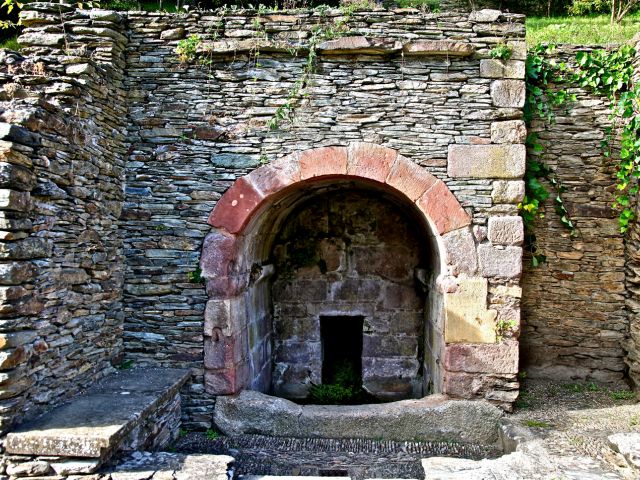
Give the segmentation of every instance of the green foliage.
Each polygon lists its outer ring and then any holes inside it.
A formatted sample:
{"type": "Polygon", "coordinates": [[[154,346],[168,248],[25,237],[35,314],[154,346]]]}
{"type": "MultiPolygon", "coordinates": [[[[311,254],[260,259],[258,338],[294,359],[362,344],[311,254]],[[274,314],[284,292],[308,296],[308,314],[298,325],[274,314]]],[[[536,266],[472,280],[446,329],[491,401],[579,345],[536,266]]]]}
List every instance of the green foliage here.
{"type": "Polygon", "coordinates": [[[496,338],[499,343],[505,336],[510,336],[516,330],[518,326],[518,322],[515,320],[498,320],[495,326],[496,338]]]}
{"type": "Polygon", "coordinates": [[[606,130],[606,138],[602,143],[605,157],[611,157],[611,143],[617,136],[620,140],[620,150],[616,176],[617,180],[616,191],[613,207],[619,211],[619,225],[621,233],[625,233],[636,218],[633,199],[639,194],[638,179],[640,175],[640,84],[633,85],[634,68],[633,63],[636,51],[627,44],[613,50],[598,50],[591,52],[579,52],[576,56],[578,68],[572,79],[580,86],[591,90],[598,95],[606,96],[610,102],[612,126],[606,130]]]}
{"type": "Polygon", "coordinates": [[[18,43],[17,36],[13,36],[0,42],[0,48],[10,49],[11,50],[16,51],[20,51],[21,47],[22,46],[18,43]]]}
{"type": "MultiPolygon", "coordinates": [[[[518,205],[525,229],[525,248],[531,256],[532,265],[536,267],[546,261],[546,257],[537,245],[534,229],[535,219],[544,217],[543,204],[552,195],[546,185],[551,185],[554,191],[554,208],[562,225],[569,231],[571,237],[577,236],[577,231],[564,204],[562,196],[566,189],[553,170],[543,160],[544,147],[534,132],[527,137],[527,146],[532,154],[528,159],[524,178],[525,184],[525,195],[522,202],[518,205]]],[[[526,100],[524,110],[524,118],[529,128],[534,119],[540,119],[548,124],[555,123],[555,109],[576,98],[557,86],[566,81],[568,70],[564,63],[557,63],[548,57],[555,50],[553,45],[538,45],[529,51],[526,62],[526,100]]]]}
{"type": "Polygon", "coordinates": [[[499,43],[491,49],[489,53],[492,58],[506,60],[510,59],[512,55],[512,48],[504,43],[499,43]]]}
{"type": "Polygon", "coordinates": [[[582,17],[526,17],[527,44],[533,46],[539,43],[544,43],[582,45],[599,45],[615,43],[624,43],[631,39],[640,29],[640,14],[634,14],[626,17],[618,24],[610,24],[610,17],[605,15],[582,17]]]}
{"type": "Polygon", "coordinates": [[[213,429],[207,429],[205,432],[205,437],[210,440],[215,440],[219,438],[220,437],[220,433],[217,431],[213,429]]]}
{"type": "Polygon", "coordinates": [[[610,397],[614,400],[632,400],[636,399],[636,393],[632,391],[620,390],[618,391],[613,391],[609,392],[610,397]]]}
{"type": "Polygon", "coordinates": [[[319,385],[312,385],[309,394],[309,399],[312,403],[329,405],[340,404],[358,404],[370,401],[369,396],[366,391],[362,388],[360,375],[355,370],[354,365],[346,361],[336,366],[335,370],[326,383],[319,385]]]}
{"type": "Polygon", "coordinates": [[[134,364],[133,360],[129,359],[124,361],[115,367],[119,370],[128,370],[132,368],[133,368],[134,364]]]}
{"type": "Polygon", "coordinates": [[[568,9],[568,14],[578,16],[597,13],[607,13],[610,9],[610,0],[573,0],[573,2],[568,9]]]}
{"type": "Polygon", "coordinates": [[[190,272],[187,273],[187,277],[190,283],[198,283],[203,284],[205,283],[205,279],[202,275],[202,271],[200,267],[198,266],[194,271],[190,272]]]}
{"type": "Polygon", "coordinates": [[[186,38],[179,41],[174,51],[178,56],[181,63],[193,63],[196,58],[198,46],[201,44],[201,39],[199,35],[193,34],[186,38]]]}

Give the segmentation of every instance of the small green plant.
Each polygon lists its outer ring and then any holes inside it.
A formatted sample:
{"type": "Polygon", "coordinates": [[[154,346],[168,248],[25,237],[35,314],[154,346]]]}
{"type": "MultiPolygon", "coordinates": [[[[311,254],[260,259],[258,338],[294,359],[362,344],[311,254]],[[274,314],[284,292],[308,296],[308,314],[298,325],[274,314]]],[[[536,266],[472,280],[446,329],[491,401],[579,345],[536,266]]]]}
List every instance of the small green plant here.
{"type": "Polygon", "coordinates": [[[122,361],[118,366],[115,367],[119,370],[128,370],[132,368],[133,368],[134,364],[133,360],[129,359],[122,361]]]}
{"type": "Polygon", "coordinates": [[[544,429],[552,428],[552,425],[548,422],[531,419],[528,419],[523,421],[523,425],[533,428],[546,428],[544,429]]]}
{"type": "Polygon", "coordinates": [[[269,159],[267,155],[265,154],[261,154],[259,158],[259,164],[262,165],[266,165],[269,163],[269,159]]]}
{"type": "Polygon", "coordinates": [[[518,372],[518,379],[521,381],[525,380],[527,377],[527,372],[524,370],[522,370],[518,372]]]}
{"type": "Polygon", "coordinates": [[[178,433],[178,437],[181,438],[185,437],[189,432],[185,429],[184,428],[180,428],[178,433]]]}
{"type": "Polygon", "coordinates": [[[590,392],[601,392],[602,390],[602,388],[595,383],[594,382],[590,382],[589,384],[588,382],[586,389],[590,392]]]}
{"type": "Polygon", "coordinates": [[[220,433],[217,431],[213,429],[207,429],[205,432],[205,437],[210,440],[215,440],[219,438],[220,437],[220,433]]]}
{"type": "Polygon", "coordinates": [[[640,425],[640,415],[633,415],[632,417],[631,415],[629,422],[629,426],[632,427],[640,425]]]}
{"type": "Polygon", "coordinates": [[[202,271],[200,267],[198,266],[194,271],[190,272],[187,273],[187,277],[190,283],[198,283],[203,284],[205,283],[205,279],[202,275],[202,271]]]}
{"type": "Polygon", "coordinates": [[[491,57],[495,59],[508,60],[511,58],[513,51],[512,47],[504,43],[499,43],[491,49],[489,53],[491,57]]]}
{"type": "Polygon", "coordinates": [[[353,364],[346,360],[336,365],[332,374],[328,374],[327,383],[319,385],[312,385],[309,394],[309,400],[316,404],[332,405],[333,404],[359,404],[369,400],[369,396],[366,391],[362,388],[360,375],[356,371],[353,364]]]}
{"type": "Polygon", "coordinates": [[[154,226],[154,230],[159,231],[164,231],[168,230],[168,227],[165,225],[161,224],[154,226]]]}
{"type": "Polygon", "coordinates": [[[511,336],[518,326],[518,322],[515,320],[498,320],[495,326],[496,338],[499,343],[503,338],[507,336],[511,336]]]}
{"type": "Polygon", "coordinates": [[[201,43],[201,39],[199,35],[193,34],[186,38],[179,41],[174,51],[178,56],[180,62],[184,64],[188,63],[192,63],[196,58],[198,48],[201,43]]]}
{"type": "Polygon", "coordinates": [[[571,392],[576,393],[581,393],[585,392],[586,388],[585,385],[578,383],[569,383],[563,385],[563,388],[571,392]]]}
{"type": "Polygon", "coordinates": [[[615,391],[610,391],[609,393],[610,397],[614,400],[620,401],[623,400],[632,400],[636,399],[636,393],[632,391],[622,390],[619,390],[615,391]]]}

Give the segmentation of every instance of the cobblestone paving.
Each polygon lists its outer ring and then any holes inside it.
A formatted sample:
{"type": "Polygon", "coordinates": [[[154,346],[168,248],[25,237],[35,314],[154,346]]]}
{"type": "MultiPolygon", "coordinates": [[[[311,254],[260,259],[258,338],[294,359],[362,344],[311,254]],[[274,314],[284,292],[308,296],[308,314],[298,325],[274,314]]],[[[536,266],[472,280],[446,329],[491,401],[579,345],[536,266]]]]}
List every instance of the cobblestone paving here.
{"type": "Polygon", "coordinates": [[[500,453],[496,450],[477,445],[466,445],[438,442],[401,442],[354,439],[344,440],[316,439],[278,438],[256,435],[245,435],[234,437],[223,437],[213,440],[207,438],[205,434],[193,432],[183,437],[174,446],[179,453],[205,453],[228,454],[236,458],[235,476],[251,474],[280,475],[348,476],[356,480],[367,478],[424,478],[420,459],[431,456],[447,456],[476,459],[494,457],[500,453]]]}

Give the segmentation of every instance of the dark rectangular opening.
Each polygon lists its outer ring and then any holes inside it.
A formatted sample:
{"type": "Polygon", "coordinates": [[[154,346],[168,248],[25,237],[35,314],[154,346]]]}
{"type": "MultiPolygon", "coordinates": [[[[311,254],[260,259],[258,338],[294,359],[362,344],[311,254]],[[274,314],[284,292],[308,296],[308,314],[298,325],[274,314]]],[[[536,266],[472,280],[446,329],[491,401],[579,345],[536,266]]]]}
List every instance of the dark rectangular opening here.
{"type": "Polygon", "coordinates": [[[345,385],[349,384],[362,387],[362,359],[363,337],[363,326],[364,318],[360,316],[322,316],[320,319],[323,360],[322,361],[322,383],[326,385],[336,383],[345,385]]]}

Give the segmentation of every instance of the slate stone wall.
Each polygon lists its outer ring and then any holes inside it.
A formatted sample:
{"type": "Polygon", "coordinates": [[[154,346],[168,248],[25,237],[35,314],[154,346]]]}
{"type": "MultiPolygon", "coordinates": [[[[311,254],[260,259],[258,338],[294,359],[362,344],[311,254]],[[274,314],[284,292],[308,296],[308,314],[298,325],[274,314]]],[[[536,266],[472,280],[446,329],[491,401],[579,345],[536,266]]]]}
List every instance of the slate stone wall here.
{"type": "MultiPolygon", "coordinates": [[[[569,91],[577,96],[577,100],[556,111],[556,122],[550,125],[537,121],[533,128],[544,146],[544,152],[539,154],[531,150],[527,154],[533,159],[540,155],[555,171],[567,190],[562,196],[579,233],[573,240],[554,212],[554,193],[545,204],[546,217],[536,222],[535,232],[539,248],[547,257],[547,262],[536,268],[531,267],[529,260],[525,260],[525,273],[523,277],[523,329],[521,339],[521,367],[532,377],[554,378],[568,381],[581,380],[616,383],[625,375],[625,344],[628,336],[629,318],[625,303],[628,293],[625,287],[625,242],[618,228],[617,214],[612,208],[615,179],[615,161],[604,158],[600,144],[610,123],[608,101],[582,89],[574,88],[569,91]]],[[[564,46],[557,51],[557,60],[573,64],[578,48],[564,46]]]]}
{"type": "MultiPolygon", "coordinates": [[[[294,119],[271,131],[267,125],[302,72],[306,61],[304,50],[294,57],[284,42],[305,44],[314,25],[332,23],[342,15],[338,10],[323,13],[261,14],[255,12],[195,13],[179,17],[158,13],[129,13],[126,87],[128,91],[130,152],[127,165],[127,196],[121,224],[127,259],[125,290],[125,344],[128,356],[136,362],[193,368],[195,380],[185,401],[185,413],[201,425],[208,421],[209,398],[203,390],[202,335],[206,295],[202,285],[188,281],[196,269],[207,225],[207,215],[232,182],[262,164],[310,148],[366,141],[392,148],[442,179],[473,217],[479,241],[486,241],[486,221],[490,215],[517,215],[516,204],[522,193],[523,146],[523,134],[521,118],[524,67],[523,16],[492,12],[425,14],[414,11],[356,12],[348,21],[349,36],[319,49],[318,65],[303,98],[295,103],[294,119]],[[451,39],[469,51],[402,54],[400,43],[413,40],[438,41],[451,39]],[[208,65],[179,61],[174,51],[179,40],[194,34],[201,36],[200,49],[208,65]],[[488,58],[491,47],[506,39],[515,45],[514,59],[504,64],[488,58]],[[468,162],[483,165],[483,172],[472,172],[468,162]],[[500,171],[513,161],[514,171],[500,171]],[[449,144],[460,144],[461,149],[449,151],[449,144]]],[[[495,284],[486,288],[477,308],[494,310],[501,320],[518,319],[520,247],[494,247],[488,244],[484,246],[485,260],[503,252],[508,257],[502,266],[492,265],[495,284]]],[[[508,394],[496,394],[504,403],[514,398],[515,372],[475,387],[474,394],[483,395],[506,381],[508,394]]],[[[456,365],[459,392],[467,390],[474,375],[456,365]]],[[[436,42],[429,48],[444,48],[436,42]]]]}
{"type": "Polygon", "coordinates": [[[81,12],[64,5],[32,4],[22,17],[27,29],[21,39],[29,56],[26,60],[14,55],[4,56],[0,72],[0,111],[1,227],[0,258],[2,305],[0,312],[0,373],[2,393],[0,403],[0,431],[4,432],[23,417],[32,416],[77,393],[112,369],[112,364],[122,354],[124,257],[118,226],[124,195],[123,191],[126,113],[122,81],[124,65],[123,47],[126,41],[121,17],[111,12],[81,12]]]}

